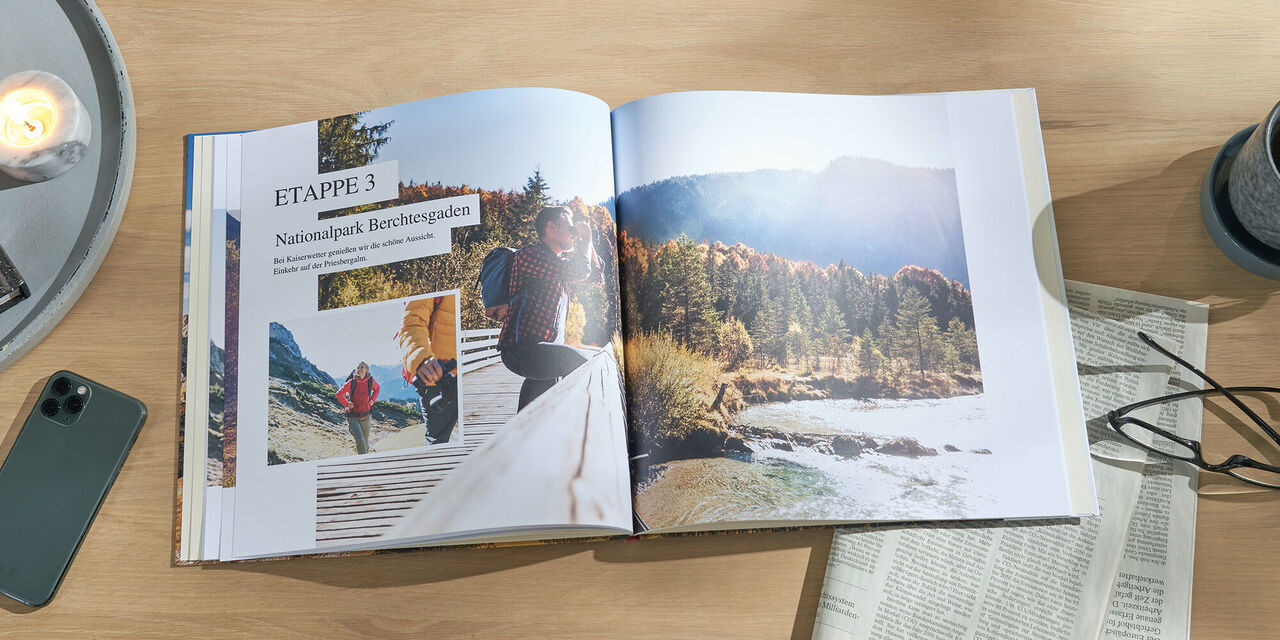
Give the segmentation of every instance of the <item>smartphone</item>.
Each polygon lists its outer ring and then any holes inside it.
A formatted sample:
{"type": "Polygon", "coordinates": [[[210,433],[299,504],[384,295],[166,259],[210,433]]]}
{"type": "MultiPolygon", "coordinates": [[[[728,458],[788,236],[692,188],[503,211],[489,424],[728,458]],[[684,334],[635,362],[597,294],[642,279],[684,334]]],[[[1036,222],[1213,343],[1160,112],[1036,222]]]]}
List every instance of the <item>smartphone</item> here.
{"type": "Polygon", "coordinates": [[[146,408],[140,401],[70,371],[59,371],[50,377],[0,469],[0,593],[32,607],[43,606],[53,597],[145,420],[146,408]]]}

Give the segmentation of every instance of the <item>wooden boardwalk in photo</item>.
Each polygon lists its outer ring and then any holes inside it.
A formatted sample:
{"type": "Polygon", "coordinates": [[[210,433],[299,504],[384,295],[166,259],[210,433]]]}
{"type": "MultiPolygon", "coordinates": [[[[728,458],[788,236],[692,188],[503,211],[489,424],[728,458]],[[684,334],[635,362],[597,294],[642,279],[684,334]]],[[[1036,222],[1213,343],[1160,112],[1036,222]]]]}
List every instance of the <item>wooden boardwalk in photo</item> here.
{"type": "Polygon", "coordinates": [[[627,527],[632,519],[621,387],[617,365],[609,351],[602,351],[516,415],[519,390],[523,380],[492,359],[464,368],[461,379],[463,446],[439,446],[414,453],[378,455],[318,466],[316,535],[318,547],[358,544],[386,535],[398,539],[451,532],[502,529],[517,523],[627,527]]]}
{"type": "Polygon", "coordinates": [[[376,456],[367,459],[317,465],[317,485],[316,542],[321,546],[357,543],[363,539],[376,537],[436,486],[452,470],[471,454],[489,442],[501,427],[515,415],[522,378],[512,373],[498,361],[490,361],[480,368],[463,372],[461,379],[463,446],[447,446],[400,455],[376,456]]]}

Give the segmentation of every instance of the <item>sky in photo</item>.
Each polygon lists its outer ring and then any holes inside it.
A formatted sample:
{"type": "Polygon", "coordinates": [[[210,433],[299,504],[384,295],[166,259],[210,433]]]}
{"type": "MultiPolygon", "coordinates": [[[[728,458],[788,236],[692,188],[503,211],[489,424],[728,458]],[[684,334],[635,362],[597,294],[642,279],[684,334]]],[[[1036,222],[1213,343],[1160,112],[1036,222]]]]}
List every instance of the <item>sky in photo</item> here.
{"type": "Polygon", "coordinates": [[[391,139],[380,151],[376,161],[398,160],[401,182],[438,182],[454,186],[464,184],[489,190],[521,190],[537,166],[541,170],[553,201],[567,201],[576,196],[593,205],[613,197],[609,108],[604,102],[584,94],[562,90],[529,88],[488,90],[440,97],[371,110],[362,117],[361,123],[374,124],[395,120],[388,132],[391,139]]]}
{"type": "Polygon", "coordinates": [[[307,317],[278,321],[291,332],[303,356],[341,383],[360,361],[373,365],[400,366],[401,356],[396,336],[401,326],[406,299],[396,300],[325,312],[307,317]]]}
{"type": "Polygon", "coordinates": [[[649,97],[623,105],[613,112],[618,191],[676,176],[751,171],[763,168],[821,170],[835,157],[852,156],[882,159],[907,167],[953,168],[946,96],[938,94],[895,96],[854,96],[786,93],[737,92],[689,92],[649,97]]]}

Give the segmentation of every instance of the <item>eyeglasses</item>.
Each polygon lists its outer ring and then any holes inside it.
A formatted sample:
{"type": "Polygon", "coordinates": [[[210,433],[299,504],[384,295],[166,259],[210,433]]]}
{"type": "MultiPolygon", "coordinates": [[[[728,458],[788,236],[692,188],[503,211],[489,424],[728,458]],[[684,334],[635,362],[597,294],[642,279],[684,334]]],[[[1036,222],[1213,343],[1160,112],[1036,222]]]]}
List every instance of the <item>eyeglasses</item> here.
{"type": "Polygon", "coordinates": [[[1217,464],[1207,462],[1203,457],[1201,442],[1184,438],[1143,420],[1126,414],[1145,407],[1199,397],[1221,395],[1242,411],[1280,447],[1280,435],[1238,397],[1237,393],[1280,393],[1280,388],[1256,386],[1224,387],[1189,363],[1162,347],[1143,331],[1137,334],[1144,343],[1193,373],[1210,385],[1211,389],[1202,389],[1163,396],[1123,406],[1106,414],[1111,428],[1140,448],[1159,455],[1187,462],[1207,471],[1224,473],[1250,484],[1280,490],[1280,467],[1260,462],[1243,455],[1234,454],[1217,464]],[[1151,434],[1153,440],[1150,444],[1140,439],[1144,432],[1151,434]]]}

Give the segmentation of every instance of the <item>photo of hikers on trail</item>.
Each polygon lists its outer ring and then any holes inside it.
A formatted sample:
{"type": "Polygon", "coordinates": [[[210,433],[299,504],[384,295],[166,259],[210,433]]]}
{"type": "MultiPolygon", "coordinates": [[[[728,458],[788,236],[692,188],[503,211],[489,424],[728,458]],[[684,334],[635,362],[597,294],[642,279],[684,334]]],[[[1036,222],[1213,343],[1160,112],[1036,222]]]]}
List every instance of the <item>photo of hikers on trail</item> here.
{"type": "Polygon", "coordinates": [[[457,370],[457,292],[369,305],[271,323],[269,340],[268,465],[284,464],[464,442],[464,429],[459,420],[459,388],[457,370]]]}
{"type": "Polygon", "coordinates": [[[663,95],[614,111],[617,171],[628,406],[637,458],[635,512],[649,528],[688,526],[704,522],[908,518],[921,513],[944,516],[979,513],[992,494],[985,473],[999,447],[983,429],[983,386],[945,104],[914,101],[899,111],[882,102],[858,111],[843,102],[851,97],[735,93],[730,101],[714,93],[663,95]]]}

